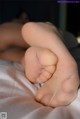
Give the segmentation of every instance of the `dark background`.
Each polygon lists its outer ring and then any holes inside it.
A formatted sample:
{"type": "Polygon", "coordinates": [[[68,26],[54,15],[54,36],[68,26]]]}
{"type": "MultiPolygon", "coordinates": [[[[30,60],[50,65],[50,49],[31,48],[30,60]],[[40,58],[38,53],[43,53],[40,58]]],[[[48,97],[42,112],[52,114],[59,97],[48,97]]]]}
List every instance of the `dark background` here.
{"type": "MultiPolygon", "coordinates": [[[[21,10],[24,11],[26,11],[28,14],[31,22],[32,21],[49,21],[53,23],[54,23],[59,29],[61,25],[60,24],[60,5],[65,3],[57,3],[57,0],[0,0],[0,23],[11,21],[21,10]]],[[[80,32],[80,4],[76,3],[71,4],[67,3],[66,6],[68,7],[66,7],[67,9],[65,13],[66,15],[66,28],[64,28],[64,29],[69,31],[76,35],[77,36],[80,32]]],[[[63,15],[64,9],[61,14],[63,15]]]]}
{"type": "Polygon", "coordinates": [[[1,0],[0,3],[0,21],[1,23],[7,21],[9,21],[15,17],[16,15],[17,14],[22,10],[27,12],[30,18],[30,21],[50,21],[57,25],[58,25],[58,12],[59,6],[55,0],[50,0],[52,1],[48,0],[1,0]]]}
{"type": "Polygon", "coordinates": [[[77,36],[78,35],[80,35],[80,2],[79,4],[75,3],[76,4],[67,4],[67,21],[66,26],[67,24],[67,30],[72,32],[73,33],[77,36]]]}
{"type": "Polygon", "coordinates": [[[69,50],[71,54],[72,54],[76,61],[78,65],[79,73],[80,71],[80,46],[77,42],[76,38],[78,35],[80,35],[80,4],[78,3],[72,3],[74,4],[69,3],[63,4],[65,3],[58,3],[57,0],[0,0],[0,23],[8,22],[14,19],[17,14],[21,11],[25,11],[29,15],[30,21],[40,21],[44,22],[48,21],[51,22],[56,25],[59,29],[64,30],[66,30],[74,34],[75,35],[73,36],[71,35],[68,34],[68,35],[64,33],[64,37],[65,45],[69,48],[70,45],[70,49],[69,50]],[[77,36],[75,38],[74,36],[75,36],[77,36]]]}

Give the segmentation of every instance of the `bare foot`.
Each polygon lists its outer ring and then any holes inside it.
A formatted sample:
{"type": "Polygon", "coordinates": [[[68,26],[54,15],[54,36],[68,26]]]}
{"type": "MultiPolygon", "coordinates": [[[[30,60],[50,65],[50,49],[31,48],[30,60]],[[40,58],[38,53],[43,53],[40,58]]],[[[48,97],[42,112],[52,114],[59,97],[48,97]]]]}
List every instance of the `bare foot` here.
{"type": "MultiPolygon", "coordinates": [[[[43,86],[38,90],[36,95],[35,97],[37,101],[47,106],[55,107],[69,104],[72,100],[73,101],[77,94],[76,85],[77,85],[76,78],[74,74],[71,69],[68,69],[65,73],[63,66],[62,68],[61,64],[58,70],[57,63],[59,66],[58,60],[55,54],[49,50],[45,48],[35,47],[31,47],[26,51],[24,59],[24,65],[26,77],[32,82],[35,83],[45,82],[43,86]],[[63,71],[63,75],[59,72],[63,71]],[[57,72],[56,70],[57,67],[57,72]],[[59,78],[60,75],[60,80],[59,78]],[[70,75],[69,73],[70,71],[70,75]],[[68,76],[67,74],[68,72],[68,76]]],[[[75,68],[75,72],[77,71],[75,68]]]]}
{"type": "MultiPolygon", "coordinates": [[[[78,74],[77,65],[75,61],[68,51],[67,49],[61,41],[59,35],[61,34],[57,33],[56,29],[52,26],[48,24],[42,23],[29,23],[23,26],[22,33],[23,37],[28,44],[29,42],[29,45],[34,46],[47,48],[53,52],[54,53],[55,53],[58,59],[56,70],[55,70],[53,75],[50,76],[52,77],[47,79],[49,79],[48,81],[44,83],[43,87],[41,87],[38,91],[36,95],[36,100],[45,105],[48,106],[54,107],[67,105],[71,103],[76,97],[77,96],[77,92],[79,84],[79,78],[78,74]]],[[[44,70],[40,70],[40,65],[39,67],[38,65],[35,71],[37,75],[38,74],[40,73],[36,71],[42,71],[44,70]],[[38,68],[39,68],[38,70],[37,69],[38,68]]],[[[37,61],[39,60],[34,60],[37,61]]],[[[32,68],[32,63],[31,66],[32,68]]],[[[34,82],[36,81],[35,79],[34,82]]],[[[37,64],[39,64],[38,62],[37,64]]],[[[45,81],[44,79],[43,81],[45,81]]],[[[42,66],[43,68],[43,65],[42,66]]]]}
{"type": "Polygon", "coordinates": [[[56,55],[49,50],[45,48],[35,47],[31,47],[26,51],[24,59],[24,63],[25,67],[24,65],[26,77],[32,82],[35,83],[45,82],[51,78],[55,70],[57,62],[57,58],[56,55]]]}

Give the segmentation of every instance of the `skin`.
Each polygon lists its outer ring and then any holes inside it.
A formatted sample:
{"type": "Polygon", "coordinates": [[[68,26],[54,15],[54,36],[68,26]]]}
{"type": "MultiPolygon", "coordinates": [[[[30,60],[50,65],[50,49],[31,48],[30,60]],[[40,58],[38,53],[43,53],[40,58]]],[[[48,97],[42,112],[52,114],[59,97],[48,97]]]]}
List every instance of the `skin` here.
{"type": "Polygon", "coordinates": [[[70,104],[76,97],[79,84],[79,78],[78,74],[77,65],[75,61],[68,51],[67,49],[61,41],[61,40],[58,36],[54,31],[54,30],[57,31],[57,29],[50,24],[42,23],[35,23],[32,22],[25,24],[23,27],[19,24],[10,23],[4,24],[1,26],[0,27],[0,36],[1,44],[0,48],[2,52],[0,54],[0,58],[3,58],[12,61],[16,61],[22,64],[23,68],[25,72],[26,78],[27,76],[29,80],[34,83],[39,82],[44,82],[44,85],[38,90],[36,96],[35,94],[35,99],[39,102],[47,106],[55,107],[59,106],[66,105],[70,104]],[[15,46],[19,48],[17,49],[10,49],[8,48],[12,46],[15,46]],[[25,53],[25,48],[27,49],[30,45],[31,46],[25,53]],[[11,56],[13,52],[13,57],[10,57],[10,54],[11,56]],[[22,37],[21,34],[21,28],[22,30],[22,37]],[[33,60],[31,62],[31,59],[35,59],[33,60]],[[6,51],[4,50],[9,49],[6,51]],[[47,59],[49,60],[44,60],[47,59]]]}
{"type": "Polygon", "coordinates": [[[20,63],[22,58],[24,55],[27,48],[30,47],[26,42],[25,44],[25,40],[24,42],[22,35],[21,34],[21,30],[23,25],[21,23],[9,22],[7,23],[1,24],[0,27],[0,58],[1,58],[11,61],[16,61],[20,63]]]}
{"type": "MultiPolygon", "coordinates": [[[[43,23],[37,23],[32,22],[25,24],[22,29],[22,34],[25,41],[26,42],[31,46],[36,47],[46,48],[48,49],[56,55],[58,59],[57,66],[55,71],[52,77],[46,82],[45,82],[44,86],[39,89],[35,97],[37,101],[38,101],[43,104],[47,106],[51,106],[54,107],[67,105],[71,103],[76,97],[77,96],[77,92],[79,84],[79,78],[78,74],[77,65],[75,61],[68,51],[64,44],[62,43],[60,38],[55,34],[54,30],[58,31],[57,30],[56,28],[49,24],[43,23]]],[[[41,83],[41,80],[40,81],[41,83]]]]}
{"type": "Polygon", "coordinates": [[[56,69],[57,61],[58,60],[55,54],[49,50],[45,48],[35,47],[30,47],[26,52],[24,57],[23,60],[23,64],[25,65],[23,65],[26,77],[32,82],[35,83],[40,83],[45,82],[51,78],[56,69]]]}
{"type": "Polygon", "coordinates": [[[25,42],[22,37],[21,33],[22,25],[18,23],[10,22],[12,23],[5,23],[0,25],[0,51],[3,51],[11,47],[15,46],[16,47],[27,48],[30,46],[26,43],[25,42]]]}

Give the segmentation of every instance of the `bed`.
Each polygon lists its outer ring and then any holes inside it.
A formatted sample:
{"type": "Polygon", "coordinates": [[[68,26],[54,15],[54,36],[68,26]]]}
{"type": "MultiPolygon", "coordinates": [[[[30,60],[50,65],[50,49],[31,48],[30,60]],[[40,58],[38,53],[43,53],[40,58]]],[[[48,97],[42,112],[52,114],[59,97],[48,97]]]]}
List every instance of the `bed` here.
{"type": "Polygon", "coordinates": [[[54,108],[44,106],[41,104],[35,101],[34,96],[35,92],[36,93],[38,86],[38,84],[36,85],[31,84],[26,78],[24,75],[24,72],[22,72],[22,68],[20,64],[12,62],[11,62],[4,60],[0,60],[0,119],[80,119],[80,90],[78,90],[78,95],[76,99],[68,106],[64,107],[60,107],[54,108]]]}

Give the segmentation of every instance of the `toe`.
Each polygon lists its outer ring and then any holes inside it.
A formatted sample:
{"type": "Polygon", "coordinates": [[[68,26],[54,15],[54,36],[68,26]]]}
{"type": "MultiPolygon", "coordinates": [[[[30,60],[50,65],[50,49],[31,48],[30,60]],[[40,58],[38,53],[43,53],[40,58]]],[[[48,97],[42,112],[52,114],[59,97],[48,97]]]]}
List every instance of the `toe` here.
{"type": "Polygon", "coordinates": [[[46,76],[46,82],[48,78],[49,79],[52,75],[51,73],[46,70],[43,70],[42,74],[45,78],[46,76]]]}
{"type": "Polygon", "coordinates": [[[47,104],[50,102],[49,101],[51,98],[51,94],[47,94],[43,96],[40,102],[44,105],[47,106],[51,106],[47,104]]]}
{"type": "Polygon", "coordinates": [[[44,86],[40,88],[37,92],[36,96],[35,96],[37,101],[41,101],[41,99],[42,99],[44,95],[49,93],[49,89],[48,91],[47,88],[44,84],[44,86]]]}
{"type": "Polygon", "coordinates": [[[36,83],[42,83],[46,81],[47,79],[44,75],[40,74],[36,79],[36,83]]]}
{"type": "Polygon", "coordinates": [[[52,74],[46,70],[44,68],[41,72],[41,73],[36,80],[37,83],[41,83],[45,82],[51,78],[52,74]]]}
{"type": "Polygon", "coordinates": [[[54,65],[50,65],[52,66],[46,66],[45,69],[47,71],[52,74],[53,74],[56,68],[56,66],[54,65]]]}
{"type": "Polygon", "coordinates": [[[52,94],[50,90],[48,90],[48,86],[47,88],[45,85],[39,89],[36,95],[36,100],[44,105],[48,106],[49,101],[51,100],[52,94]]]}
{"type": "Polygon", "coordinates": [[[57,62],[57,58],[55,54],[51,51],[47,49],[44,49],[42,50],[38,53],[37,53],[39,60],[41,64],[46,66],[47,64],[47,66],[51,65],[55,65],[57,62]]]}

